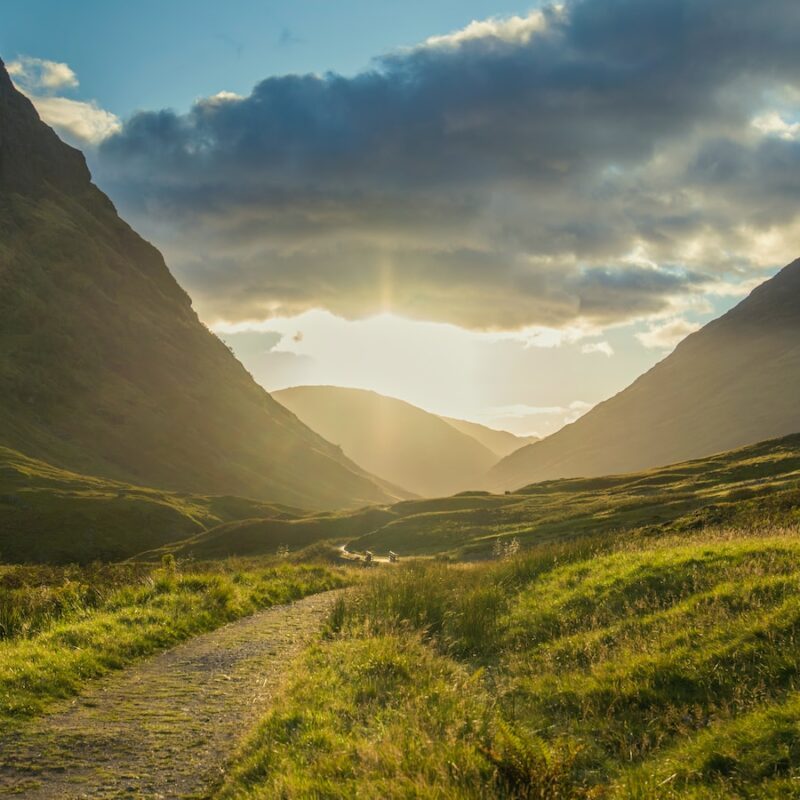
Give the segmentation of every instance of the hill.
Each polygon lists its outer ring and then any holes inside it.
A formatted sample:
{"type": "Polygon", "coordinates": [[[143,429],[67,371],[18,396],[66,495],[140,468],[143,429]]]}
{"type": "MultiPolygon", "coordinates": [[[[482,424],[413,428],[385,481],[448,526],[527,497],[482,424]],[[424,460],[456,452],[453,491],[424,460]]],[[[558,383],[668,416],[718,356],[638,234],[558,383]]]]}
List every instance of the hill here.
{"type": "Polygon", "coordinates": [[[692,530],[706,525],[726,523],[753,524],[775,518],[800,521],[800,434],[707,458],[643,472],[592,479],[566,479],[535,484],[510,494],[467,493],[446,499],[398,503],[390,509],[396,517],[379,528],[348,543],[352,551],[372,550],[381,554],[391,550],[404,554],[448,553],[462,558],[487,557],[497,542],[504,543],[516,538],[523,547],[572,540],[591,534],[615,534],[646,528],[653,531],[692,530]]]}
{"type": "Polygon", "coordinates": [[[800,751],[800,651],[795,647],[800,624],[798,529],[763,526],[756,531],[706,530],[679,537],[630,537],[624,546],[539,547],[513,558],[476,565],[451,565],[430,561],[374,571],[339,603],[329,621],[334,633],[305,652],[284,690],[229,770],[220,798],[381,797],[606,799],[610,800],[798,798],[797,768],[800,751]]]}
{"type": "Polygon", "coordinates": [[[0,446],[0,562],[45,562],[58,563],[120,560],[237,519],[260,517],[287,519],[303,515],[297,509],[230,496],[206,496],[178,494],[80,474],[59,468],[0,446]]]}
{"type": "Polygon", "coordinates": [[[447,417],[442,417],[448,424],[465,434],[475,439],[494,453],[499,460],[524,446],[539,440],[537,436],[518,436],[508,431],[491,428],[474,422],[447,417]]]}
{"type": "Polygon", "coordinates": [[[160,253],[119,218],[110,200],[92,184],[82,153],[64,144],[38,117],[31,103],[17,91],[0,61],[0,444],[59,467],[131,483],[202,494],[236,494],[311,508],[331,508],[387,501],[392,495],[268,395],[194,313],[189,298],[171,276],[160,253]]]}
{"type": "Polygon", "coordinates": [[[489,474],[489,486],[495,490],[512,489],[536,481],[579,476],[588,477],[633,471],[703,456],[800,431],[800,259],[757,288],[738,306],[681,342],[674,352],[621,393],[599,405],[575,422],[543,440],[515,452],[496,465],[489,474]]]}
{"type": "Polygon", "coordinates": [[[490,449],[437,416],[403,401],[365,390],[328,386],[301,386],[275,392],[274,396],[311,428],[327,439],[340,445],[346,455],[366,470],[421,496],[442,496],[479,485],[485,473],[498,459],[490,449]]]}
{"type": "Polygon", "coordinates": [[[242,520],[198,533],[186,541],[173,543],[167,549],[181,557],[189,556],[200,559],[240,555],[273,554],[280,543],[290,545],[293,550],[317,541],[347,542],[347,549],[354,553],[370,550],[380,555],[392,550],[402,555],[442,555],[462,559],[486,559],[516,539],[522,548],[578,542],[589,537],[625,540],[635,532],[651,536],[692,532],[709,526],[735,524],[746,528],[771,523],[800,523],[800,434],[701,459],[639,473],[593,479],[567,479],[532,485],[517,492],[499,495],[482,492],[467,492],[444,498],[411,500],[380,508],[291,518],[242,520]]]}

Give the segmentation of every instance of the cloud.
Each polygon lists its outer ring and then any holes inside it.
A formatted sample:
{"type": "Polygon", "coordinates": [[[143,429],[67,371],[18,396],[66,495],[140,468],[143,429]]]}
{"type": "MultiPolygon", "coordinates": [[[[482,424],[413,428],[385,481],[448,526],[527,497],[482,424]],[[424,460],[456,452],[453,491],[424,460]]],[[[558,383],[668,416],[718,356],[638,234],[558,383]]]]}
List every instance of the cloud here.
{"type": "MultiPolygon", "coordinates": [[[[220,337],[233,351],[251,373],[255,380],[271,390],[310,382],[316,360],[309,356],[287,351],[280,346],[286,337],[280,332],[266,330],[264,331],[244,331],[224,334],[220,337]]],[[[301,340],[291,337],[296,342],[301,340]]]]}
{"type": "Polygon", "coordinates": [[[763,134],[774,136],[787,140],[792,140],[797,139],[800,134],[800,122],[788,122],[782,118],[780,114],[773,110],[755,117],[751,124],[763,134]]]}
{"type": "Polygon", "coordinates": [[[238,101],[243,99],[242,96],[234,92],[223,90],[208,98],[204,98],[201,102],[207,105],[213,105],[216,103],[221,103],[233,101],[238,101]]]}
{"type": "Polygon", "coordinates": [[[574,401],[567,406],[553,406],[541,407],[522,404],[514,404],[506,406],[497,407],[490,409],[490,413],[500,417],[515,418],[542,415],[573,413],[584,413],[590,409],[592,405],[583,401],[574,401]]]}
{"type": "Polygon", "coordinates": [[[120,120],[112,113],[102,109],[93,101],[87,102],[61,97],[33,97],[31,99],[42,119],[57,130],[67,140],[80,144],[95,145],[121,129],[120,120]]]}
{"type": "Polygon", "coordinates": [[[582,346],[581,351],[582,353],[587,354],[598,353],[610,357],[614,355],[613,347],[606,341],[601,341],[599,342],[591,342],[582,346]]]}
{"type": "Polygon", "coordinates": [[[763,275],[755,278],[743,279],[736,282],[717,282],[708,288],[708,293],[720,297],[727,297],[742,298],[748,295],[759,285],[763,282],[763,275]]]}
{"type": "Polygon", "coordinates": [[[484,20],[474,20],[464,28],[449,34],[429,37],[424,43],[425,48],[455,48],[472,41],[484,42],[494,39],[505,43],[528,44],[536,33],[545,32],[547,28],[547,15],[540,11],[535,11],[524,17],[514,16],[505,18],[497,17],[484,20]]]}
{"type": "Polygon", "coordinates": [[[507,429],[514,428],[517,433],[540,436],[548,435],[563,426],[574,422],[590,410],[593,405],[584,401],[576,400],[566,405],[560,406],[535,406],[524,404],[515,404],[494,407],[485,411],[483,415],[485,419],[502,428],[507,429]]]}
{"type": "Polygon", "coordinates": [[[108,137],[122,131],[122,123],[116,115],[103,109],[94,101],[85,101],[59,96],[58,92],[77,88],[79,84],[76,74],[67,64],[27,56],[23,56],[7,65],[7,69],[15,84],[33,103],[42,119],[70,143],[80,146],[95,146],[108,137]]]}
{"type": "Polygon", "coordinates": [[[760,236],[775,233],[784,264],[800,244],[800,142],[794,136],[797,97],[784,87],[800,87],[800,53],[791,34],[800,24],[797,0],[705,0],[697,4],[680,0],[575,0],[520,16],[474,22],[463,29],[384,56],[361,74],[282,75],[261,81],[248,97],[205,98],[184,115],[167,110],[137,113],[101,145],[95,164],[98,179],[140,228],[157,241],[209,320],[261,319],[323,308],[350,319],[386,312],[485,330],[605,326],[678,313],[692,296],[753,277],[782,263],[759,254],[760,236]]]}
{"type": "Polygon", "coordinates": [[[30,92],[52,92],[65,89],[77,88],[79,84],[76,74],[66,63],[56,62],[27,56],[23,56],[7,64],[7,70],[17,85],[30,92]]]}
{"type": "Polygon", "coordinates": [[[646,331],[635,334],[637,338],[646,348],[671,350],[685,338],[702,327],[700,324],[690,322],[684,319],[679,318],[653,325],[646,331]]]}

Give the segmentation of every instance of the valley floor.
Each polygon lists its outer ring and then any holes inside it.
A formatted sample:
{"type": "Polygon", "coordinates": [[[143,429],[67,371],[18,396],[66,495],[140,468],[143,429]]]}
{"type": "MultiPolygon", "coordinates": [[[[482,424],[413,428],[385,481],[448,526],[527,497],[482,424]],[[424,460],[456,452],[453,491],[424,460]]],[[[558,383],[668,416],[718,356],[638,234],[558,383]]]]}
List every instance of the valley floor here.
{"type": "Polygon", "coordinates": [[[241,735],[264,713],[281,683],[288,666],[317,631],[334,602],[338,592],[324,592],[285,606],[276,606],[197,637],[166,652],[92,684],[77,698],[58,710],[5,733],[0,740],[0,794],[32,798],[106,798],[129,797],[163,798],[205,796],[223,777],[226,760],[231,756],[241,735]]]}

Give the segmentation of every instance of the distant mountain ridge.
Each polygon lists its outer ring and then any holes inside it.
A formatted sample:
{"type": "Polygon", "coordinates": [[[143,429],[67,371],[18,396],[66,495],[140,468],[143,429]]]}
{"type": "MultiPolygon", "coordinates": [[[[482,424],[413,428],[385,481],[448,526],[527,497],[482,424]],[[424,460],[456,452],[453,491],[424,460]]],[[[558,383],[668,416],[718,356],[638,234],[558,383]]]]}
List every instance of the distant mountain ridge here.
{"type": "Polygon", "coordinates": [[[16,90],[0,60],[0,444],[58,466],[98,476],[178,491],[242,495],[309,508],[328,508],[386,502],[398,496],[363,471],[269,396],[197,317],[187,295],[170,274],[159,252],[121,220],[109,199],[93,185],[82,153],[65,144],[41,121],[29,100],[16,90]]]}
{"type": "Polygon", "coordinates": [[[274,397],[325,438],[340,445],[346,455],[368,471],[421,496],[449,495],[463,490],[476,488],[483,480],[486,472],[499,458],[481,439],[506,441],[502,433],[471,423],[445,419],[399,399],[384,396],[372,391],[330,386],[300,386],[274,392],[274,397]]]}
{"type": "Polygon", "coordinates": [[[506,456],[526,445],[538,441],[540,437],[531,435],[525,436],[519,436],[508,431],[495,429],[470,421],[443,416],[439,417],[458,430],[472,437],[489,449],[499,458],[506,456]]]}
{"type": "Polygon", "coordinates": [[[489,473],[488,486],[494,490],[513,489],[538,481],[572,477],[591,477],[635,471],[702,457],[800,431],[800,259],[761,285],[733,309],[682,341],[674,352],[616,396],[600,404],[577,421],[541,441],[522,448],[499,462],[489,473]]]}

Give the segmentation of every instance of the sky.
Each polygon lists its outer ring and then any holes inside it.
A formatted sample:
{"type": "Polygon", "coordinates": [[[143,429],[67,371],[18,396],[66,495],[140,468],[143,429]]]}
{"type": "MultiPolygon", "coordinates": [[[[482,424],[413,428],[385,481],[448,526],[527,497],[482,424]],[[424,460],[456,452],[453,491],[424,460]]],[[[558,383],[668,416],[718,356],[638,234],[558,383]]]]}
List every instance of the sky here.
{"type": "Polygon", "coordinates": [[[796,45],[800,5],[791,0],[568,0],[559,4],[469,1],[355,2],[123,2],[5,0],[0,52],[15,82],[63,137],[84,151],[96,181],[136,229],[159,247],[200,314],[268,390],[306,383],[370,388],[439,412],[527,434],[547,435],[629,384],[700,326],[729,308],[800,253],[800,52],[796,45]]]}

